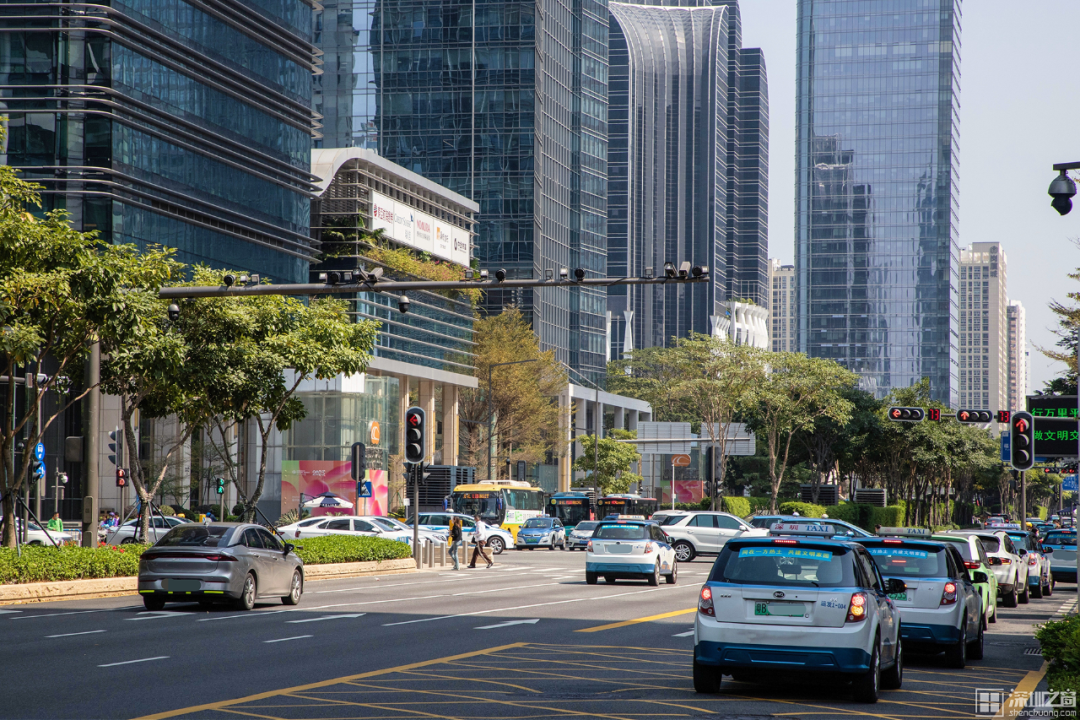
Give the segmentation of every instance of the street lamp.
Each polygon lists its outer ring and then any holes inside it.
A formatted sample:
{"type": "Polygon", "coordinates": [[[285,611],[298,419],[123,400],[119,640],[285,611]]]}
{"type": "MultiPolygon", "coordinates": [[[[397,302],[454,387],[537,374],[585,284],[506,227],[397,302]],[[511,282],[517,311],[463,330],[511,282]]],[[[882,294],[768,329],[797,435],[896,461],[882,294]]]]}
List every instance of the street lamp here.
{"type": "Polygon", "coordinates": [[[494,424],[492,394],[492,371],[494,367],[527,363],[538,362],[537,358],[532,359],[490,364],[488,374],[488,397],[489,423],[488,449],[489,461],[488,465],[489,469],[489,479],[493,479],[494,472],[494,453],[493,442],[494,424]]]}

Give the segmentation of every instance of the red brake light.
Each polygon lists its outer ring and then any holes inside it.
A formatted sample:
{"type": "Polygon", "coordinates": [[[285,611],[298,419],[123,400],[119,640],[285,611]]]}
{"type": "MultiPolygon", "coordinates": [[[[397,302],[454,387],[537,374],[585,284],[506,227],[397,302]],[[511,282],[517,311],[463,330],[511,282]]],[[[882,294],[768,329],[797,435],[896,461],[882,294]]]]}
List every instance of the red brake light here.
{"type": "Polygon", "coordinates": [[[799,544],[797,540],[786,538],[774,538],[773,542],[777,544],[795,545],[799,544]]]}
{"type": "Polygon", "coordinates": [[[1001,558],[1000,560],[1002,565],[1007,565],[1011,564],[1011,559],[1007,558],[1001,558]]]}
{"type": "Polygon", "coordinates": [[[902,541],[897,539],[885,539],[884,542],[886,544],[892,544],[897,545],[902,544],[902,541]]]}
{"type": "Polygon", "coordinates": [[[707,586],[703,586],[700,592],[698,608],[699,613],[712,617],[715,617],[715,612],[712,599],[712,594],[711,589],[707,586]]]}
{"type": "Polygon", "coordinates": [[[965,561],[964,564],[966,568],[970,570],[977,569],[981,566],[979,563],[971,561],[965,561]]]}
{"type": "Polygon", "coordinates": [[[208,555],[204,558],[210,561],[225,562],[234,562],[238,560],[231,555],[219,554],[214,555],[208,555]]]}
{"type": "Polygon", "coordinates": [[[654,547],[652,543],[647,543],[645,547],[644,552],[646,554],[652,553],[654,551],[654,547]]]}
{"type": "Polygon", "coordinates": [[[957,603],[957,587],[955,583],[951,582],[946,582],[944,586],[942,597],[939,605],[949,605],[957,603]]]}
{"type": "Polygon", "coordinates": [[[848,613],[846,618],[846,622],[859,622],[865,620],[866,616],[866,608],[865,606],[867,601],[866,594],[862,592],[857,592],[852,594],[850,599],[848,613]]]}
{"type": "Polygon", "coordinates": [[[1038,560],[1037,558],[1038,557],[1033,554],[1029,554],[1028,557],[1028,564],[1031,565],[1036,565],[1038,560]]]}

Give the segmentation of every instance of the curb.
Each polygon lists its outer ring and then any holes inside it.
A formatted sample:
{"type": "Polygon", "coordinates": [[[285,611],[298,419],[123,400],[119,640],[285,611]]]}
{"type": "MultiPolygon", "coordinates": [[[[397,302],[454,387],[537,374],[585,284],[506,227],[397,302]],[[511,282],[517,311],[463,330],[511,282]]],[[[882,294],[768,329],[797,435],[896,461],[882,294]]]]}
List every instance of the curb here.
{"type": "MultiPolygon", "coordinates": [[[[121,577],[114,578],[0,585],[0,605],[25,604],[67,600],[81,600],[133,595],[137,595],[137,577],[121,577]]],[[[316,581],[369,576],[414,573],[418,571],[412,558],[396,560],[316,565],[305,566],[305,581],[316,581]]]]}

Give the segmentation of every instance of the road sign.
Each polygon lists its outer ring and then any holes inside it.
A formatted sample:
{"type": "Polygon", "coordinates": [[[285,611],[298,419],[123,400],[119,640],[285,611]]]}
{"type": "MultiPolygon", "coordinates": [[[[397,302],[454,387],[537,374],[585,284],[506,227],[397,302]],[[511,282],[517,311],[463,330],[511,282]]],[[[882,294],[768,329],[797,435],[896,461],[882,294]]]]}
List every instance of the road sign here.
{"type": "Polygon", "coordinates": [[[1080,444],[1080,429],[1076,419],[1043,417],[1035,416],[1033,420],[1035,453],[1040,457],[1056,458],[1061,457],[1077,457],[1080,444]]]}
{"type": "Polygon", "coordinates": [[[1010,433],[1004,432],[1000,436],[1000,458],[1002,462],[1009,463],[1011,456],[1011,445],[1010,440],[1011,436],[1010,433]]]}
{"type": "Polygon", "coordinates": [[[1065,418],[1078,418],[1078,405],[1077,396],[1073,395],[1065,396],[1027,396],[1027,411],[1036,418],[1050,417],[1065,418]]]}
{"type": "Polygon", "coordinates": [[[1063,479],[1062,490],[1068,492],[1080,492],[1080,478],[1073,476],[1071,477],[1067,477],[1063,479]]]}
{"type": "Polygon", "coordinates": [[[357,492],[358,498],[369,498],[373,497],[372,481],[363,481],[357,483],[357,492]]]}
{"type": "Polygon", "coordinates": [[[672,465],[678,467],[686,467],[690,466],[691,462],[690,455],[686,454],[677,454],[672,457],[672,465]]]}
{"type": "Polygon", "coordinates": [[[44,460],[45,452],[45,448],[44,444],[39,442],[35,448],[35,455],[36,459],[40,461],[44,460]]]}

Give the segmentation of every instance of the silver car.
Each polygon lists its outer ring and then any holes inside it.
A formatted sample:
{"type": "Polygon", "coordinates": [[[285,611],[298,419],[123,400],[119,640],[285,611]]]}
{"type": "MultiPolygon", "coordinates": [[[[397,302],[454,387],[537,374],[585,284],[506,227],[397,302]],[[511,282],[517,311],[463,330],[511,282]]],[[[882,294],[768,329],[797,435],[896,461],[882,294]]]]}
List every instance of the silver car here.
{"type": "Polygon", "coordinates": [[[242,523],[221,523],[201,524],[189,523],[174,528],[140,557],[138,589],[147,610],[160,611],[167,602],[198,602],[203,605],[226,600],[233,601],[241,610],[251,610],[259,599],[280,598],[287,605],[298,605],[303,591],[303,562],[295,553],[292,546],[259,525],[242,523]]]}

